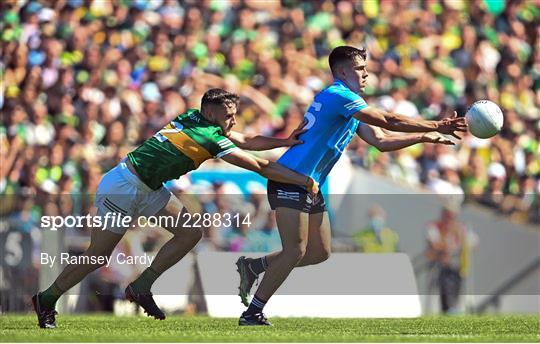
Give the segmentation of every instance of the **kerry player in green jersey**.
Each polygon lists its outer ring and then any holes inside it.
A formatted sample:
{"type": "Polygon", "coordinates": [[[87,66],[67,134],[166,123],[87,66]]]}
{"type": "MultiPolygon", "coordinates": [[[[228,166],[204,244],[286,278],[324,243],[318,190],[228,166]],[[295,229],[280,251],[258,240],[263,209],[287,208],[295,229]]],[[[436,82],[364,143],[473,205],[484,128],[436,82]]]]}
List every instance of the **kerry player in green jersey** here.
{"type": "MultiPolygon", "coordinates": [[[[103,218],[112,213],[120,216],[176,216],[188,211],[162,184],[167,181],[176,178],[198,168],[204,161],[213,158],[220,158],[230,163],[256,172],[267,178],[280,182],[301,185],[314,195],[318,193],[318,185],[312,178],[299,174],[280,165],[251,155],[241,150],[265,150],[283,146],[290,146],[300,142],[296,137],[304,131],[299,127],[286,140],[259,136],[247,136],[231,130],[235,123],[239,97],[220,89],[211,89],[203,95],[200,111],[192,109],[176,117],[162,129],[132,152],[114,168],[104,175],[98,187],[95,203],[97,215],[103,218]]],[[[163,272],[175,264],[197,244],[202,235],[199,230],[166,224],[164,228],[175,235],[160,249],[150,267],[126,288],[126,298],[139,304],[148,315],[162,320],[166,317],[155,303],[150,290],[153,283],[163,272]]],[[[55,328],[55,304],[59,297],[82,280],[86,275],[105,264],[69,264],[49,288],[33,296],[32,300],[38,319],[39,327],[46,328],[55,328]]],[[[88,261],[105,261],[91,257],[109,257],[129,226],[116,222],[105,229],[92,229],[90,247],[81,255],[88,257],[88,261]]]]}

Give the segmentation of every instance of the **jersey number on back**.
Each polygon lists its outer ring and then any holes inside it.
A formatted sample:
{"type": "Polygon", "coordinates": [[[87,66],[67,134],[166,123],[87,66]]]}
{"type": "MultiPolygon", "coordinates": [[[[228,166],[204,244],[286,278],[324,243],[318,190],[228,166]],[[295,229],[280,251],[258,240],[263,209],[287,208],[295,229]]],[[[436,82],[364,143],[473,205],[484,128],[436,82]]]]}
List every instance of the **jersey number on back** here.
{"type": "Polygon", "coordinates": [[[183,125],[177,122],[172,121],[168,124],[162,129],[153,136],[160,142],[164,142],[165,141],[169,139],[163,134],[173,134],[178,133],[183,130],[183,125]]]}
{"type": "MultiPolygon", "coordinates": [[[[316,116],[311,112],[319,112],[322,107],[322,103],[317,102],[313,102],[307,112],[305,112],[304,119],[308,121],[304,129],[308,130],[314,125],[316,121],[316,116]]],[[[340,138],[334,147],[342,154],[347,146],[354,136],[354,132],[348,129],[340,138]]]]}
{"type": "Polygon", "coordinates": [[[308,110],[309,111],[304,114],[304,119],[307,120],[307,124],[305,125],[304,129],[308,130],[309,129],[315,124],[316,118],[310,111],[318,112],[320,111],[322,107],[322,103],[315,102],[314,101],[308,110]]]}

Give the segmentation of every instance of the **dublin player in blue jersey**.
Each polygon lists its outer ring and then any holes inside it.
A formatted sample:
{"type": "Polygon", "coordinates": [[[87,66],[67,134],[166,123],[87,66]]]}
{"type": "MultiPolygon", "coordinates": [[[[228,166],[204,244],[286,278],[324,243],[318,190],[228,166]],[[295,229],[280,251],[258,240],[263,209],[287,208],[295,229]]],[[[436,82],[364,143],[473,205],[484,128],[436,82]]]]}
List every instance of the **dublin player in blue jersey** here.
{"type": "MultiPolygon", "coordinates": [[[[366,50],[347,46],[342,46],[334,49],[329,57],[329,63],[334,79],[334,83],[317,94],[305,115],[307,131],[300,137],[304,143],[290,148],[277,162],[297,172],[310,176],[321,185],[325,182],[327,176],[355,134],[369,143],[383,151],[400,149],[421,142],[452,144],[442,133],[459,137],[456,133],[466,131],[467,126],[463,117],[458,119],[455,111],[451,118],[440,121],[417,120],[399,114],[387,112],[369,106],[360,95],[366,84],[368,73],[366,69],[366,50]],[[388,131],[406,132],[411,134],[395,135],[388,131]]],[[[241,279],[240,294],[243,303],[247,306],[247,297],[254,282],[259,274],[265,270],[265,274],[248,308],[241,316],[239,321],[239,325],[270,325],[262,311],[266,303],[284,281],[294,267],[316,264],[326,260],[330,254],[331,232],[323,196],[320,192],[314,199],[301,187],[289,184],[268,181],[268,197],[272,209],[276,211],[276,219],[282,242],[282,251],[273,253],[267,256],[255,259],[241,257],[237,264],[241,279]]]]}

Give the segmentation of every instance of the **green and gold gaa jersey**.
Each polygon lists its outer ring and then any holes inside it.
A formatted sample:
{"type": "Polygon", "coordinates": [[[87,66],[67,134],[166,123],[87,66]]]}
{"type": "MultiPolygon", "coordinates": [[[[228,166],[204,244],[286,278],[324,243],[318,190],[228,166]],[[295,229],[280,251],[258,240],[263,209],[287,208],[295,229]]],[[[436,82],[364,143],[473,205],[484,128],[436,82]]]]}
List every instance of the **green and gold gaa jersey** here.
{"type": "Polygon", "coordinates": [[[190,171],[198,168],[200,164],[211,158],[219,158],[234,151],[237,147],[224,135],[221,127],[207,121],[197,109],[190,109],[185,113],[178,116],[152,137],[127,155],[129,160],[144,183],[154,190],[160,188],[165,181],[178,178],[190,171]]]}

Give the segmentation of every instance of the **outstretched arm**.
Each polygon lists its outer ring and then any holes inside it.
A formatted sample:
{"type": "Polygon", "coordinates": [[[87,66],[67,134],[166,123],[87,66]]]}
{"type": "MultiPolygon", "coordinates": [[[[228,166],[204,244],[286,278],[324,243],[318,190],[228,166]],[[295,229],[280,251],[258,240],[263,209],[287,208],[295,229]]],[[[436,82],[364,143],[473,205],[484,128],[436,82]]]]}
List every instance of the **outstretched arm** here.
{"type": "Polygon", "coordinates": [[[382,152],[398,150],[418,143],[437,143],[441,144],[454,145],[452,141],[448,139],[441,134],[436,132],[407,134],[399,135],[386,134],[381,128],[363,124],[357,129],[357,133],[362,139],[382,152]]]}
{"type": "Polygon", "coordinates": [[[263,136],[259,135],[249,135],[238,132],[231,131],[229,138],[235,145],[242,149],[254,151],[261,151],[268,150],[280,147],[287,147],[303,143],[298,137],[307,130],[304,128],[307,122],[305,121],[290,134],[288,138],[283,139],[263,136]]]}
{"type": "Polygon", "coordinates": [[[354,117],[362,122],[387,129],[392,131],[405,132],[428,132],[435,131],[444,134],[449,134],[459,139],[461,138],[455,132],[465,132],[467,129],[467,125],[464,118],[458,118],[455,111],[451,118],[440,121],[431,121],[419,119],[414,119],[395,113],[388,112],[372,107],[367,107],[353,114],[354,117]]]}
{"type": "Polygon", "coordinates": [[[256,172],[268,179],[280,182],[305,186],[309,192],[315,195],[319,192],[318,183],[314,181],[311,177],[300,174],[274,162],[259,158],[251,155],[239,149],[238,149],[233,152],[222,157],[223,160],[234,165],[256,172]]]}

